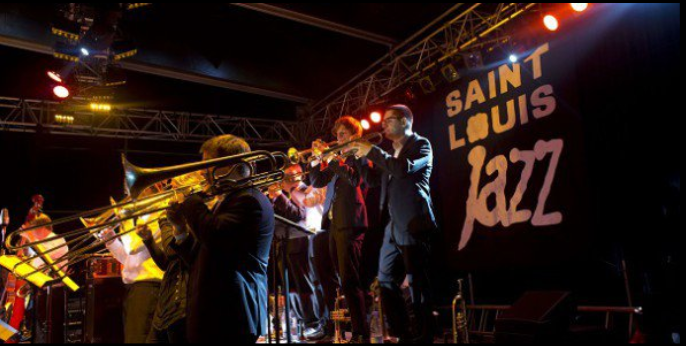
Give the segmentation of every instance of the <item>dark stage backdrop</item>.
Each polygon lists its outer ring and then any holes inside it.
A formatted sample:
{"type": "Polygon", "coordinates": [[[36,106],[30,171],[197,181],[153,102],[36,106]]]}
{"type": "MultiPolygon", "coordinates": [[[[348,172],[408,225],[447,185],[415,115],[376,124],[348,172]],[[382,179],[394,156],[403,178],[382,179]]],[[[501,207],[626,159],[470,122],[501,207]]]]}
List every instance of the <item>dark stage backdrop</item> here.
{"type": "MultiPolygon", "coordinates": [[[[529,27],[515,33],[515,39],[526,43],[525,52],[517,51],[519,62],[511,63],[507,49],[485,56],[485,67],[459,69],[460,79],[449,84],[438,71],[432,78],[437,91],[413,100],[418,133],[431,138],[435,153],[433,193],[442,228],[441,255],[437,260],[441,275],[450,270],[452,280],[441,285],[452,290],[454,276],[474,274],[477,300],[511,302],[524,291],[539,289],[574,290],[587,303],[626,304],[626,297],[621,274],[621,258],[627,257],[631,266],[646,259],[644,255],[674,241],[675,230],[665,228],[659,209],[669,195],[661,194],[677,167],[678,94],[672,86],[679,73],[679,5],[627,4],[597,4],[592,12],[563,22],[560,32],[552,34],[529,27]]],[[[638,283],[634,294],[640,295],[638,283]]]]}

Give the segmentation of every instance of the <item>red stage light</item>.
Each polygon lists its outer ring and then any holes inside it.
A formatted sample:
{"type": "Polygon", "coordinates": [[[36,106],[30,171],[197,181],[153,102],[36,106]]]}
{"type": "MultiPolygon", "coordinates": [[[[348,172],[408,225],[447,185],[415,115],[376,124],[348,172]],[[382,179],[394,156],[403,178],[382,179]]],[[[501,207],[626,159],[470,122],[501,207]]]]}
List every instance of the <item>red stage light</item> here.
{"type": "Polygon", "coordinates": [[[48,77],[56,82],[60,83],[64,82],[63,81],[59,73],[52,71],[48,71],[47,73],[48,77]]]}
{"type": "Polygon", "coordinates": [[[378,124],[379,123],[382,121],[382,114],[379,112],[373,112],[370,117],[372,121],[373,122],[378,124]]]}
{"type": "Polygon", "coordinates": [[[59,85],[61,86],[56,86],[53,90],[54,94],[59,98],[64,99],[69,97],[70,96],[70,92],[66,87],[59,85]]]}
{"type": "Polygon", "coordinates": [[[544,17],[544,24],[548,30],[553,31],[557,31],[559,28],[559,22],[557,18],[552,15],[548,15],[544,17]]]}
{"type": "Polygon", "coordinates": [[[366,131],[371,129],[371,125],[369,121],[365,119],[361,121],[361,124],[364,130],[366,131]]]}
{"type": "Polygon", "coordinates": [[[572,7],[574,11],[578,12],[582,12],[589,8],[589,4],[587,3],[571,3],[571,7],[572,7]]]}

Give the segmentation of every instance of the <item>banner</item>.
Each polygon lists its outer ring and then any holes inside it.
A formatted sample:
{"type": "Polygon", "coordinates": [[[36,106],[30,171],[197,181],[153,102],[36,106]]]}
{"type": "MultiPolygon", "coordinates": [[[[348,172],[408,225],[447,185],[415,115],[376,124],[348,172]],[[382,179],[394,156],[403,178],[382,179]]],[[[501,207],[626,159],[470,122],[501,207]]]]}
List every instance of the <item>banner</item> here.
{"type": "Polygon", "coordinates": [[[586,191],[583,134],[580,118],[575,110],[574,62],[569,53],[551,43],[545,43],[535,48],[515,63],[509,62],[460,72],[460,79],[428,96],[415,107],[417,131],[431,139],[435,151],[434,196],[444,236],[449,248],[449,261],[456,268],[465,270],[527,266],[568,260],[581,251],[587,235],[586,191]]]}

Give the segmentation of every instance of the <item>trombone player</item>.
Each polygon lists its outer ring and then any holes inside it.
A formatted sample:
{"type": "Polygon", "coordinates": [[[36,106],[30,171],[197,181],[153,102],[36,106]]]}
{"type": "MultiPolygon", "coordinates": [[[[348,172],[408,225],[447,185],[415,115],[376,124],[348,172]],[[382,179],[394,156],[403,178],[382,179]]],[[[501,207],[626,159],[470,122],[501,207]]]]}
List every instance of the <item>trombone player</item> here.
{"type": "MultiPolygon", "coordinates": [[[[183,247],[190,242],[198,242],[186,261],[190,266],[190,272],[187,323],[187,338],[190,343],[219,343],[231,338],[238,343],[254,344],[259,336],[267,333],[266,323],[268,319],[267,304],[268,295],[267,269],[270,249],[274,233],[274,211],[268,198],[258,188],[248,188],[230,193],[219,200],[211,211],[201,196],[195,195],[169,209],[167,216],[178,232],[176,236],[178,246],[183,247]]],[[[212,138],[202,146],[201,152],[204,161],[248,153],[252,150],[243,139],[230,135],[212,138]]],[[[206,177],[210,185],[214,185],[214,177],[220,173],[238,181],[251,175],[246,163],[238,163],[228,167],[207,169],[206,177]]]]}

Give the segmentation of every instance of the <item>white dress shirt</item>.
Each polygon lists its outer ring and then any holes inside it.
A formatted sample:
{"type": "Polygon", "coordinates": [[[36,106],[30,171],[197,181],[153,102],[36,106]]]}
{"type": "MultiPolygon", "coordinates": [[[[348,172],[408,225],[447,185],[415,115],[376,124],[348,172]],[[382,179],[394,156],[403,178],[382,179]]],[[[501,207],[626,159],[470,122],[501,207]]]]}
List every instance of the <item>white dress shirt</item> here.
{"type": "MultiPolygon", "coordinates": [[[[107,248],[118,262],[122,264],[122,277],[124,284],[129,285],[139,282],[162,281],[164,273],[154,262],[148,250],[140,237],[134,231],[122,237],[107,244],[107,248]]],[[[161,236],[159,228],[155,225],[149,225],[157,244],[161,243],[161,236]]],[[[123,222],[122,231],[133,229],[133,222],[123,222]]]]}

